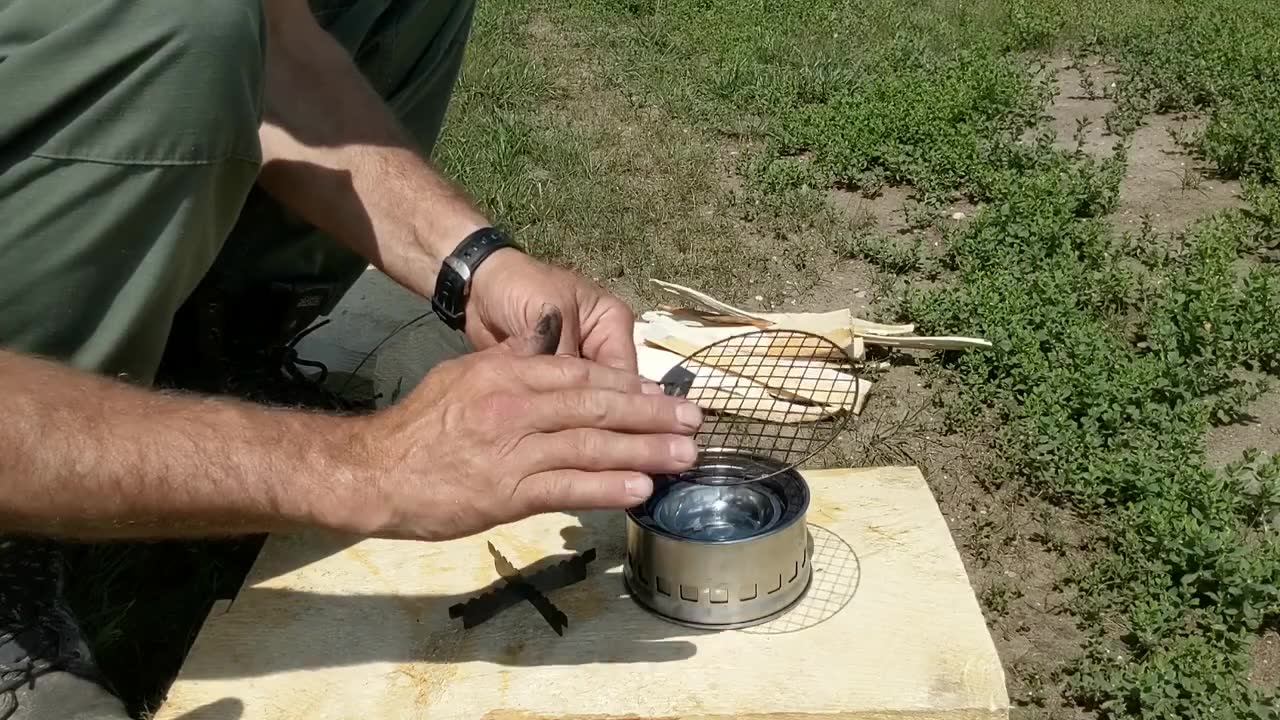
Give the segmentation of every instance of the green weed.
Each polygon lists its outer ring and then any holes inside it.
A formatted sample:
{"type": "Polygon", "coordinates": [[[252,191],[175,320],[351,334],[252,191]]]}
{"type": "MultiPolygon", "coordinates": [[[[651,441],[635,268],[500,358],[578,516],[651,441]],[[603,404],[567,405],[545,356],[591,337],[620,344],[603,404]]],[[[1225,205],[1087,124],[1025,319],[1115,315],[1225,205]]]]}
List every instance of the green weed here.
{"type": "MultiPolygon", "coordinates": [[[[1090,576],[1080,579],[1085,615],[1127,616],[1134,631],[1120,643],[1127,653],[1119,666],[1097,654],[1114,645],[1102,632],[1078,675],[1079,696],[1109,717],[1215,717],[1205,711],[1215,706],[1246,714],[1262,699],[1243,685],[1241,669],[1247,644],[1262,624],[1277,617],[1280,580],[1280,543],[1274,535],[1257,536],[1250,528],[1260,511],[1242,504],[1241,480],[1205,469],[1200,439],[1209,423],[1231,422],[1261,388],[1238,377],[1240,369],[1275,371],[1280,338],[1267,322],[1280,304],[1280,277],[1268,267],[1254,267],[1240,280],[1235,267],[1244,240],[1258,230],[1243,212],[1211,218],[1192,229],[1185,252],[1145,270],[1158,275],[1158,294],[1145,308],[1138,339],[1129,338],[1120,322],[1139,279],[1120,262],[1126,249],[1095,220],[1106,208],[1115,184],[1101,167],[1079,167],[1074,174],[1052,166],[1023,176],[951,244],[950,259],[960,274],[954,285],[913,294],[909,314],[929,331],[978,333],[995,341],[994,351],[947,360],[957,383],[1002,414],[1001,448],[1019,481],[1078,505],[1108,530],[1110,551],[1090,576]]],[[[973,402],[955,409],[973,411],[973,402]]]]}

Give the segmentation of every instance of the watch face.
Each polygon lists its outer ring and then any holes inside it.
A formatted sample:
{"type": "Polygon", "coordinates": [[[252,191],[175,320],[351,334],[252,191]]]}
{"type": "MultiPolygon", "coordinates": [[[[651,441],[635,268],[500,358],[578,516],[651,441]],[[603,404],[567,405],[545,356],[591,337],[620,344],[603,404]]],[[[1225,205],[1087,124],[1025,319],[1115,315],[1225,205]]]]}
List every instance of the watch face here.
{"type": "Polygon", "coordinates": [[[450,256],[444,259],[442,270],[449,269],[456,273],[460,282],[463,284],[464,289],[469,287],[472,272],[472,268],[464,261],[458,257],[450,256]]]}

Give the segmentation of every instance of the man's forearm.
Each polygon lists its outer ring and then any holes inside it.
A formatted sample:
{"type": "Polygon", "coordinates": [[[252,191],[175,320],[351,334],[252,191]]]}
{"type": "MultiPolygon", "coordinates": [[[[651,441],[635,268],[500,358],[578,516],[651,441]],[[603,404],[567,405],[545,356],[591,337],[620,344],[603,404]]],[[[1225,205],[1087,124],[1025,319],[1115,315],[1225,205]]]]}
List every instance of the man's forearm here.
{"type": "Polygon", "coordinates": [[[314,23],[305,0],[268,0],[269,33],[264,121],[261,134],[265,160],[259,184],[299,215],[360,253],[397,281],[424,296],[430,296],[442,258],[467,234],[489,223],[464,194],[433,169],[339,43],[314,23]]]}
{"type": "Polygon", "coordinates": [[[245,403],[157,393],[51,362],[0,350],[0,396],[6,399],[0,417],[0,526],[7,532],[25,532],[81,538],[132,538],[217,535],[268,532],[332,520],[326,514],[350,507],[360,497],[361,486],[349,464],[360,455],[345,429],[348,419],[266,409],[245,403]]]}

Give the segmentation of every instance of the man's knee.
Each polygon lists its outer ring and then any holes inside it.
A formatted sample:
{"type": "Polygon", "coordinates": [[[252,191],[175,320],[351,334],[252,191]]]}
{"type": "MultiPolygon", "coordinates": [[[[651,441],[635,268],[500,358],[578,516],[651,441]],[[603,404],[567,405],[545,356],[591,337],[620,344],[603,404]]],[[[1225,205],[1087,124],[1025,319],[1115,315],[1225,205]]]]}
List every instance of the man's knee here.
{"type": "Polygon", "coordinates": [[[406,0],[387,7],[380,21],[381,30],[374,30],[364,37],[346,38],[344,43],[352,48],[361,68],[425,151],[431,152],[438,137],[462,63],[475,11],[475,0],[406,0]],[[394,44],[381,42],[388,35],[394,37],[394,44]]]}
{"type": "Polygon", "coordinates": [[[158,102],[167,102],[171,113],[191,112],[187,125],[176,128],[176,138],[193,143],[223,143],[208,148],[216,161],[235,156],[255,161],[261,159],[257,135],[262,113],[262,95],[265,78],[266,27],[261,0],[231,0],[173,3],[168,0],[156,0],[145,4],[155,7],[153,18],[164,45],[159,54],[165,62],[171,81],[158,86],[158,102]]]}
{"type": "Polygon", "coordinates": [[[153,22],[152,27],[169,40],[180,44],[185,50],[197,54],[219,54],[229,51],[241,54],[245,57],[261,56],[265,39],[265,18],[263,8],[264,0],[222,0],[216,3],[185,3],[175,5],[167,0],[155,0],[139,3],[135,0],[130,4],[141,8],[153,22]]]}
{"type": "Polygon", "coordinates": [[[222,244],[256,177],[262,151],[258,140],[265,52],[261,0],[222,0],[194,3],[165,0],[106,0],[90,3],[9,0],[2,15],[24,32],[0,32],[0,87],[6,89],[0,119],[0,299],[6,310],[0,322],[0,345],[75,362],[76,366],[146,379],[157,363],[172,312],[203,275],[222,244]]]}
{"type": "MultiPolygon", "coordinates": [[[[17,0],[11,11],[30,29],[33,42],[12,44],[0,53],[0,84],[16,90],[29,133],[10,135],[26,140],[26,147],[5,147],[6,152],[27,153],[54,158],[161,164],[215,162],[235,157],[256,162],[260,157],[257,136],[264,73],[265,29],[260,0],[222,0],[218,2],[174,3],[167,0],[117,0],[68,9],[67,4],[37,0],[17,0]],[[29,78],[41,77],[38,87],[29,78]]],[[[8,128],[0,121],[0,140],[8,128]]]]}
{"type": "MultiPolygon", "coordinates": [[[[138,19],[148,23],[147,31],[151,32],[162,56],[182,66],[178,70],[217,80],[213,87],[221,93],[234,92],[239,94],[209,98],[212,102],[236,100],[247,95],[261,95],[267,37],[263,0],[220,0],[216,2],[173,3],[169,0],[150,0],[140,4],[146,17],[138,19]]],[[[209,91],[209,86],[198,86],[192,90],[209,91]]]]}

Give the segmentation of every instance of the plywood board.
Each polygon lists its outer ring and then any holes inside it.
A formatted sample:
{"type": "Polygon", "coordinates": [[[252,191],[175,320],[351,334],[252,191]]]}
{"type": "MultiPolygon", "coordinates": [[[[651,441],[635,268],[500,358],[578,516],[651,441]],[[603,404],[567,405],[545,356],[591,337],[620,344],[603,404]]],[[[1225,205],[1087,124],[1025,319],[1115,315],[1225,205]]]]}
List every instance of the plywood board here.
{"type": "Polygon", "coordinates": [[[272,536],[235,604],[212,613],[156,720],[349,720],[377,718],[448,720],[606,720],[661,718],[665,720],[1007,718],[1008,699],[1000,663],[945,521],[919,471],[913,468],[807,471],[814,501],[808,518],[815,546],[815,580],[807,598],[788,614],[763,627],[721,632],[696,632],[648,615],[627,596],[621,578],[625,529],[621,513],[552,514],[535,517],[473,537],[437,544],[372,540],[352,541],[318,535],[272,536]],[[560,638],[528,602],[509,608],[485,624],[465,631],[447,608],[502,583],[488,549],[489,541],[522,570],[535,569],[587,548],[598,550],[586,580],[548,595],[569,617],[567,632],[560,638]]]}

